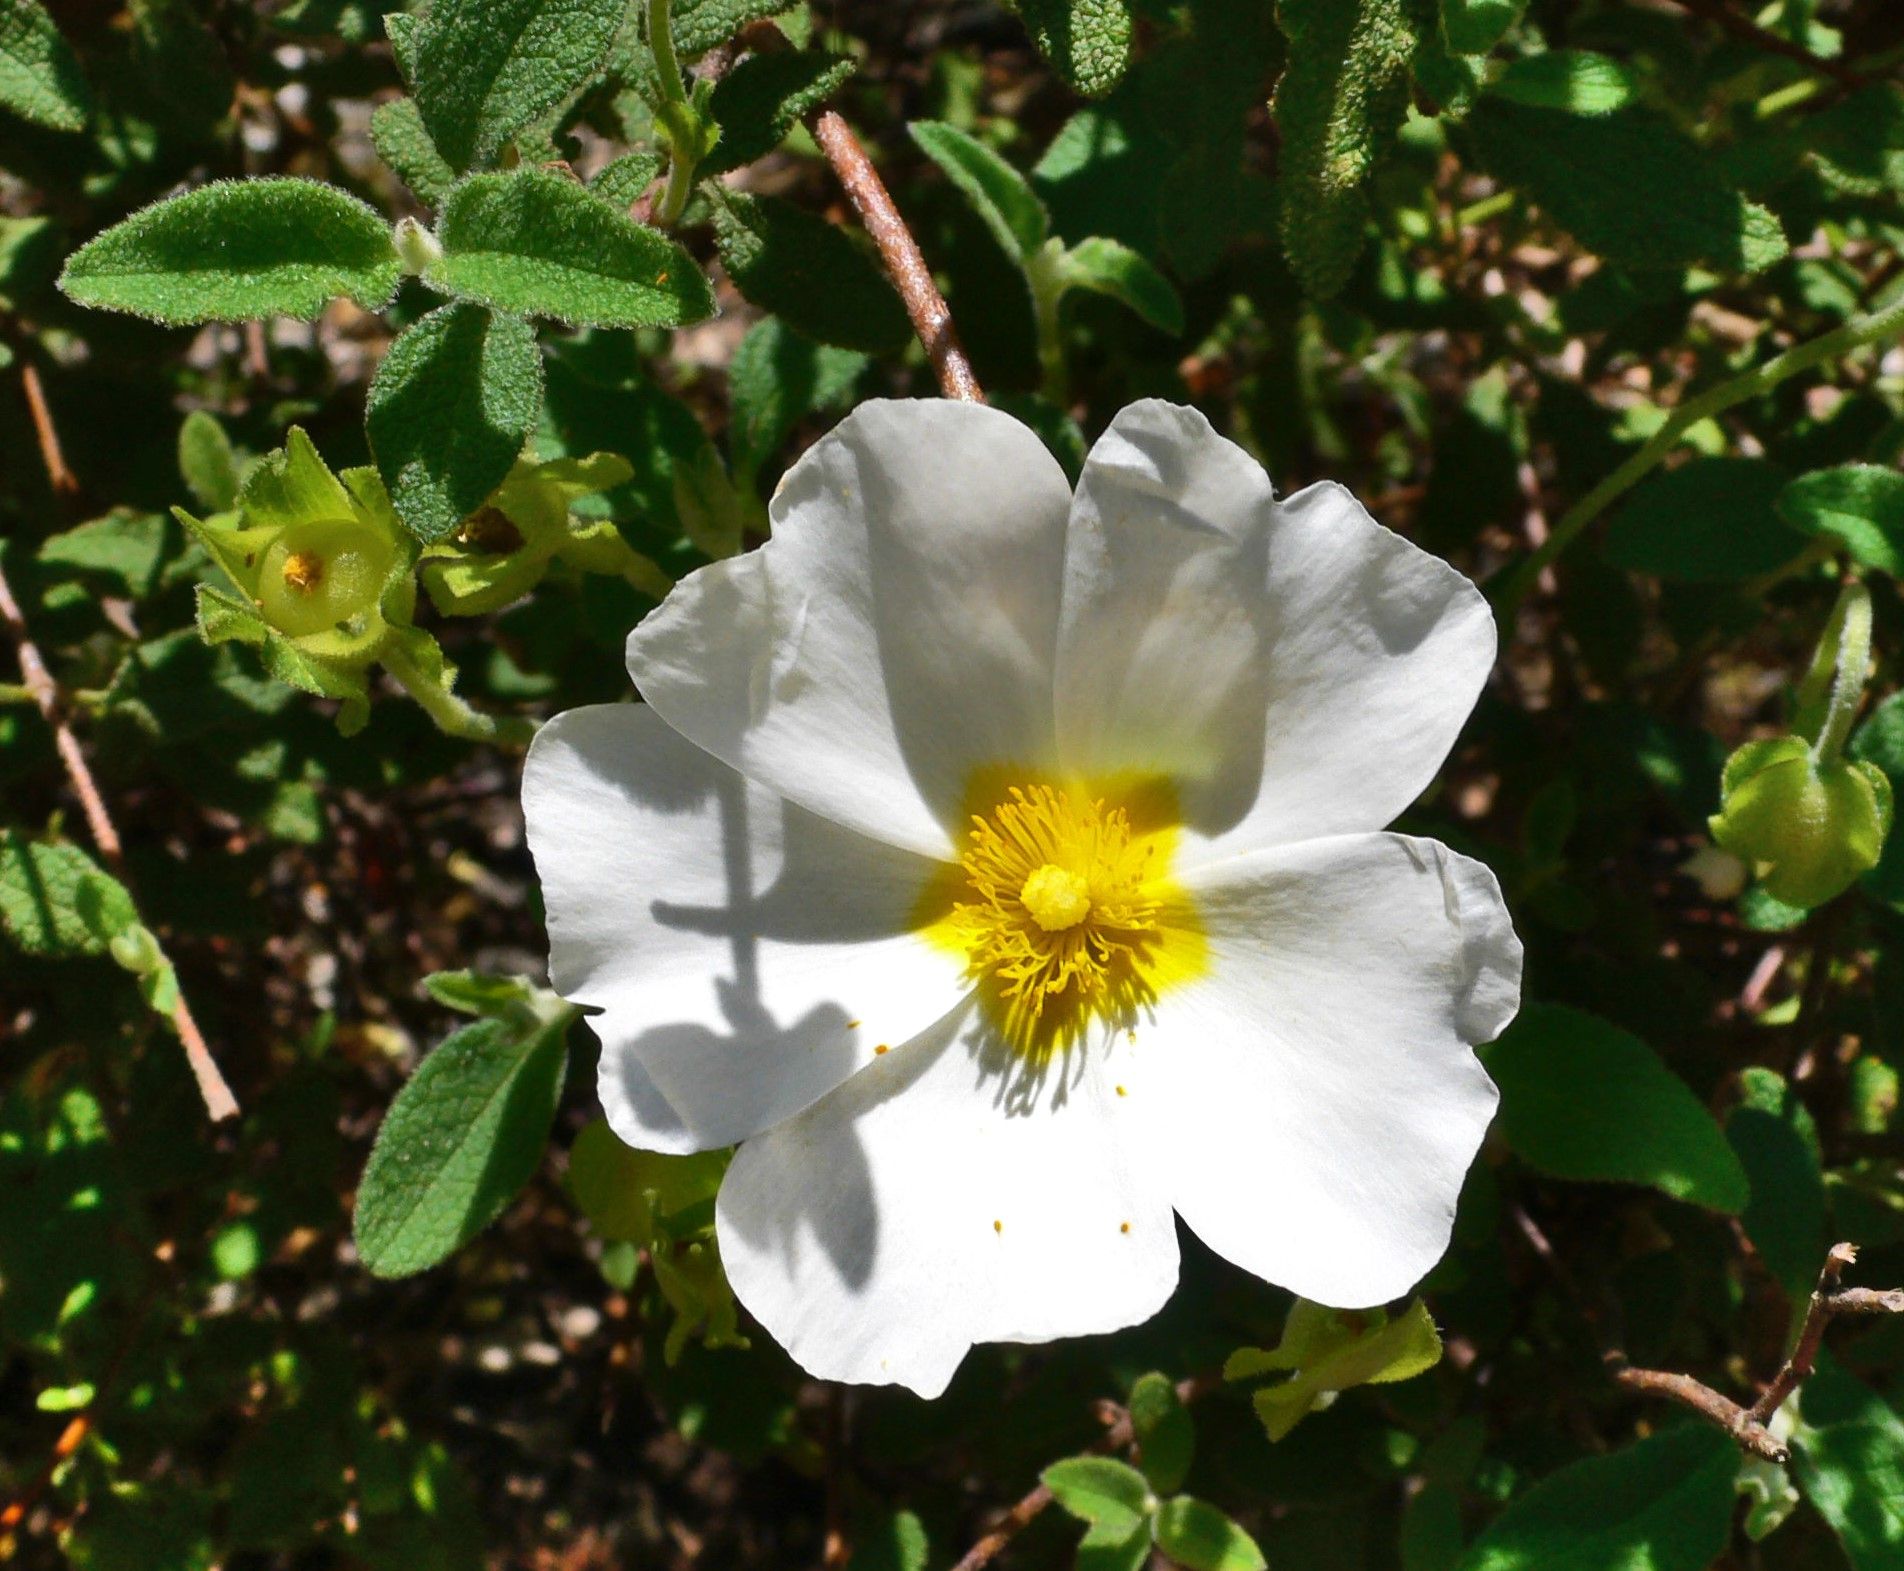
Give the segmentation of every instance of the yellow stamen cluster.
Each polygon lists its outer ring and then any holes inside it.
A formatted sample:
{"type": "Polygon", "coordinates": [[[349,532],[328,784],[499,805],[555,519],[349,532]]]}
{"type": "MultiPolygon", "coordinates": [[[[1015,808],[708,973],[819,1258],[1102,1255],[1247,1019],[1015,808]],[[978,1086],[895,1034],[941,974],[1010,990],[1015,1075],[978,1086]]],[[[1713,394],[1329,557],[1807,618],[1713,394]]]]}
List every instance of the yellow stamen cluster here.
{"type": "Polygon", "coordinates": [[[324,578],[324,559],[314,551],[300,550],[290,553],[285,559],[282,570],[283,581],[290,588],[302,594],[308,594],[316,590],[324,578]]]}
{"type": "Polygon", "coordinates": [[[1123,1019],[1152,992],[1142,970],[1162,928],[1162,868],[1157,837],[1135,834],[1128,812],[1089,795],[1043,785],[1013,788],[989,814],[974,817],[960,868],[965,886],[951,913],[950,923],[966,953],[968,966],[999,1009],[1005,1038],[1023,1051],[1069,1040],[1093,1013],[1123,1019]]]}

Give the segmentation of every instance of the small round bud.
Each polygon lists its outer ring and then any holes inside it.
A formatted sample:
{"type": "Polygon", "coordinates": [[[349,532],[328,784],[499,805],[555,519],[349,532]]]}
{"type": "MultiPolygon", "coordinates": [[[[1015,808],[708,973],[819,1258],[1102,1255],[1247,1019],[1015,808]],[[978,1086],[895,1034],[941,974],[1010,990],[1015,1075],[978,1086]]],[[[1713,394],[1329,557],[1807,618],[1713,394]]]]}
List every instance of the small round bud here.
{"type": "Polygon", "coordinates": [[[1802,737],[1786,737],[1741,747],[1726,764],[1722,810],[1709,821],[1717,844],[1756,865],[1767,892],[1788,905],[1809,908],[1829,901],[1877,863],[1890,826],[1892,809],[1889,781],[1873,764],[1839,760],[1823,764],[1802,737]]]}
{"type": "Polygon", "coordinates": [[[153,934],[142,924],[135,924],[112,937],[108,947],[111,957],[121,967],[134,975],[145,976],[163,964],[164,956],[153,934]]]}
{"type": "Polygon", "coordinates": [[[260,565],[258,600],[266,620],[279,632],[295,638],[323,632],[375,608],[392,561],[393,545],[377,531],[355,520],[340,519],[288,525],[266,550],[260,565]]]}

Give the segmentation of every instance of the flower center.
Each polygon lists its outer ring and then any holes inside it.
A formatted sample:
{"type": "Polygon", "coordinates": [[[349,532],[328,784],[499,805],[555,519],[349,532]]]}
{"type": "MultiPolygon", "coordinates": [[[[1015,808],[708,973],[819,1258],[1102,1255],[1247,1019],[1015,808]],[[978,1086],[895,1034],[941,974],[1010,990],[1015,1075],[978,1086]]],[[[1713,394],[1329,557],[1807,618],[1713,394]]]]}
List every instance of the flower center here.
{"type": "Polygon", "coordinates": [[[1163,938],[1165,837],[1135,832],[1128,811],[1087,793],[1044,785],[1013,787],[990,813],[974,816],[959,867],[962,883],[948,920],[973,974],[997,1009],[1006,1039],[1022,1050],[1041,1048],[1074,1037],[1092,1015],[1127,1024],[1137,1005],[1153,995],[1147,968],[1163,938]]]}
{"type": "Polygon", "coordinates": [[[296,591],[307,594],[316,589],[324,577],[324,561],[317,553],[307,550],[292,552],[286,559],[282,569],[282,576],[286,585],[296,591]]]}

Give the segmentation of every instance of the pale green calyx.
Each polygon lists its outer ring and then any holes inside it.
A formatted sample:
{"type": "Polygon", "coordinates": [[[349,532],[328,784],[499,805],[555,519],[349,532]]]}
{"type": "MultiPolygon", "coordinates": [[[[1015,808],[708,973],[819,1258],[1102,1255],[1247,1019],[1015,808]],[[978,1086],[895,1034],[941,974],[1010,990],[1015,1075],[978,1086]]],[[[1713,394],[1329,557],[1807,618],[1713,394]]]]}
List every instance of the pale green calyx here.
{"type": "Polygon", "coordinates": [[[1846,760],[1843,748],[1861,701],[1869,668],[1872,614],[1868,590],[1853,580],[1843,588],[1798,694],[1793,734],[1745,744],[1729,757],[1723,774],[1721,811],[1708,821],[1716,844],[1754,864],[1768,893],[1788,905],[1809,908],[1830,900],[1878,863],[1893,818],[1890,780],[1873,763],[1846,760]]]}
{"type": "Polygon", "coordinates": [[[1874,764],[1841,759],[1822,761],[1803,737],[1787,736],[1744,745],[1731,756],[1725,768],[1722,811],[1709,820],[1715,842],[1757,866],[1768,893],[1790,905],[1809,908],[1829,901],[1877,863],[1892,821],[1892,794],[1888,780],[1874,764]]]}
{"type": "Polygon", "coordinates": [[[396,224],[393,233],[393,242],[404,272],[407,276],[418,276],[443,257],[443,249],[433,233],[413,217],[405,217],[396,224]]]}
{"type": "Polygon", "coordinates": [[[654,562],[629,547],[611,519],[584,517],[570,510],[580,498],[608,491],[630,479],[632,471],[625,458],[597,452],[582,458],[519,459],[507,479],[445,541],[429,546],[422,555],[422,580],[435,608],[444,615],[477,615],[500,608],[526,595],[558,559],[579,571],[620,577],[658,601],[673,583],[654,562]]]}

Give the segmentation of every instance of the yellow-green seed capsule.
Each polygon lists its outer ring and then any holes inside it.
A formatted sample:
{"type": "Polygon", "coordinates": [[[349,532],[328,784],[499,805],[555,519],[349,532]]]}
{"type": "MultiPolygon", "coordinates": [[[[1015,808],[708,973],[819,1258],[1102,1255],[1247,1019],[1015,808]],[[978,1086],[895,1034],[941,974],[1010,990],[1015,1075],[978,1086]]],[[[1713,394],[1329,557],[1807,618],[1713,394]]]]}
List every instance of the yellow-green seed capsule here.
{"type": "Polygon", "coordinates": [[[1746,745],[1733,754],[1725,769],[1722,811],[1709,821],[1716,843],[1758,866],[1766,891],[1789,905],[1811,908],[1832,899],[1878,862],[1893,815],[1889,780],[1872,764],[1844,760],[1822,763],[1804,738],[1790,736],[1746,745]]]}

